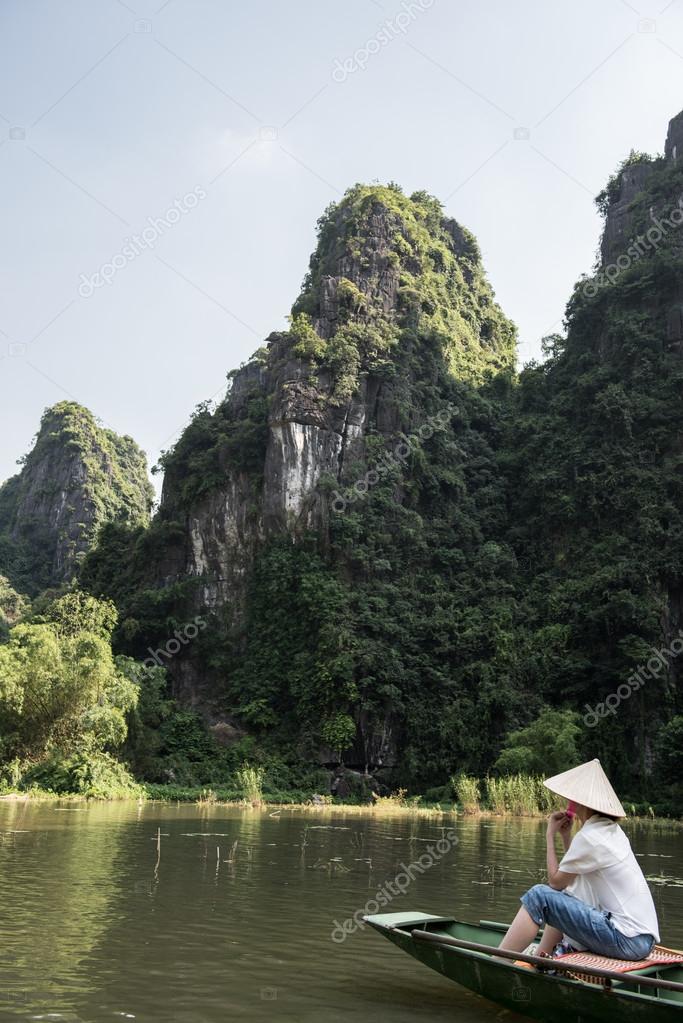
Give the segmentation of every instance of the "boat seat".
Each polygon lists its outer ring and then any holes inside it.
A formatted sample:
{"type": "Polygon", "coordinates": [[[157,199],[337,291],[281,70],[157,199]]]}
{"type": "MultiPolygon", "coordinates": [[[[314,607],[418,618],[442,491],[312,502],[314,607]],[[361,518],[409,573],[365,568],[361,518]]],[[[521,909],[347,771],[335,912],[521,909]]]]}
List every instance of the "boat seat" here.
{"type": "Polygon", "coordinates": [[[637,961],[615,959],[609,957],[588,952],[577,952],[569,953],[558,956],[557,960],[570,965],[576,965],[576,972],[572,970],[568,975],[575,979],[594,984],[603,984],[605,980],[581,973],[581,967],[599,968],[619,973],[642,971],[644,975],[657,971],[659,967],[679,964],[683,964],[683,951],[669,949],[662,946],[655,946],[651,953],[643,960],[637,961]]]}

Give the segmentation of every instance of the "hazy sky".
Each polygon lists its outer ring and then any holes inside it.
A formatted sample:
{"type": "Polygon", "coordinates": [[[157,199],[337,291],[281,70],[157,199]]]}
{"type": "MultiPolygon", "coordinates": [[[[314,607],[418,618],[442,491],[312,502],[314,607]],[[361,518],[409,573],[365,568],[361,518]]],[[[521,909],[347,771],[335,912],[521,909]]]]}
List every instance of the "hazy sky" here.
{"type": "Polygon", "coordinates": [[[630,148],[661,152],[669,118],[683,108],[683,0],[574,0],[564,3],[545,0],[299,0],[0,0],[0,416],[0,481],[16,471],[15,460],[29,448],[44,408],[68,396],[88,406],[106,425],[135,437],[153,460],[174,441],[197,402],[224,393],[226,373],[246,359],[271,330],[283,328],[307,266],[319,214],[352,183],[395,180],[408,192],[424,188],[443,200],[447,212],[476,233],[498,301],[519,326],[521,363],[539,354],[540,337],[559,328],[574,280],[593,263],[601,225],[592,199],[630,148]],[[105,265],[109,282],[95,288],[92,277],[105,265]]]}

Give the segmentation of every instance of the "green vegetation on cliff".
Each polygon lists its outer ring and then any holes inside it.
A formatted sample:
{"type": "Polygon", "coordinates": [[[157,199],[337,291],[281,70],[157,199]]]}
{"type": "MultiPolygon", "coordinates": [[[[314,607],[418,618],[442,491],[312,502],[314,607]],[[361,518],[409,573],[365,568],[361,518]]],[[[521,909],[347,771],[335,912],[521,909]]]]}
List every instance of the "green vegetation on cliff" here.
{"type": "Polygon", "coordinates": [[[398,186],[357,185],[348,191],[341,202],[331,204],[318,222],[318,241],[301,294],[293,308],[293,333],[297,341],[296,352],[330,368],[337,381],[334,398],[339,401],[351,396],[358,381],[358,372],[393,371],[396,351],[401,345],[427,337],[440,344],[449,370],[460,379],[481,383],[491,371],[513,369],[515,356],[515,329],[493,300],[493,293],[483,271],[479,249],[473,236],[454,221],[446,219],[439,201],[423,191],[406,197],[398,186]],[[323,280],[338,276],[337,297],[339,304],[337,327],[327,341],[318,337],[309,324],[323,315],[323,280]],[[375,276],[378,286],[368,293],[339,271],[351,269],[358,275],[375,276]],[[386,313],[386,281],[396,272],[397,314],[386,313]]]}
{"type": "MultiPolygon", "coordinates": [[[[230,477],[245,475],[256,506],[263,481],[265,416],[279,395],[262,387],[263,374],[278,386],[280,367],[298,359],[313,415],[324,421],[328,410],[353,401],[362,380],[371,375],[388,393],[365,427],[365,453],[345,462],[343,479],[320,478],[321,497],[330,504],[334,485],[352,484],[407,432],[426,430],[413,451],[343,515],[332,515],[324,537],[318,528],[298,529],[295,543],[276,529],[259,544],[249,577],[243,616],[236,623],[229,608],[216,610],[202,645],[191,650],[199,671],[212,677],[212,709],[240,722],[270,755],[286,749],[304,762],[314,762],[324,746],[333,760],[344,749],[354,762],[375,765],[402,753],[397,778],[419,784],[432,783],[462,760],[483,771],[506,731],[523,712],[525,696],[514,687],[514,556],[504,537],[506,495],[494,451],[503,430],[513,371],[515,331],[494,301],[474,239],[453,221],[445,220],[439,202],[421,192],[406,198],[397,187],[356,186],[320,219],[318,245],[287,335],[277,335],[247,374],[235,404],[231,399],[213,412],[201,407],[175,449],[165,456],[165,498],[156,528],[171,518],[178,523],[230,477]],[[323,282],[333,280],[333,314],[321,298],[323,282]],[[390,431],[377,420],[383,414],[396,424],[390,431]]],[[[83,580],[96,591],[116,597],[123,620],[141,622],[140,591],[124,594],[115,587],[123,566],[140,560],[142,538],[135,540],[136,555],[126,557],[118,542],[109,549],[104,540],[88,559],[83,580]]]]}
{"type": "MultiPolygon", "coordinates": [[[[410,239],[420,297],[414,320],[403,309],[391,324],[395,334],[387,357],[409,430],[447,404],[457,409],[446,428],[413,451],[408,461],[331,519],[329,542],[321,551],[317,537],[301,537],[297,547],[274,538],[262,550],[252,577],[244,637],[224,659],[228,707],[264,731],[298,739],[307,756],[319,747],[326,723],[348,713],[358,723],[357,747],[346,755],[376,765],[383,759],[375,737],[393,731],[401,754],[394,777],[418,785],[436,782],[444,767],[484,774],[497,758],[508,734],[562,708],[576,710],[571,743],[579,756],[599,755],[628,792],[643,793],[670,751],[675,719],[681,709],[675,653],[620,705],[618,716],[590,713],[664,645],[667,649],[683,623],[681,580],[683,576],[683,484],[678,423],[683,382],[680,343],[669,340],[668,312],[680,302],[679,272],[683,249],[674,230],[594,296],[581,281],[567,309],[567,336],[549,341],[546,362],[528,367],[515,384],[505,369],[512,336],[499,312],[458,279],[452,291],[434,272],[443,237],[436,206],[421,198],[420,209],[393,189],[356,188],[321,219],[321,238],[294,315],[307,326],[297,342],[323,367],[336,338],[320,344],[310,335],[320,309],[322,281],[350,245],[360,254],[379,204],[402,223],[396,237],[410,239]],[[460,328],[464,302],[489,312],[473,331],[480,339],[489,330],[500,371],[480,384],[484,348],[464,375],[452,353],[469,352],[460,328]],[[276,593],[289,594],[281,615],[273,610],[276,593]],[[622,754],[635,739],[636,757],[622,754]]],[[[683,186],[683,171],[658,162],[633,205],[634,232],[651,226],[645,211],[667,212],[683,186]]],[[[348,315],[354,325],[370,313],[348,287],[348,315]]],[[[498,767],[519,761],[514,743],[498,767]]],[[[468,256],[477,262],[476,247],[469,241],[468,256]]],[[[358,478],[368,465],[359,462],[353,469],[358,478]]]]}
{"type": "Polygon", "coordinates": [[[107,521],[147,524],[153,493],[147,476],[145,456],[131,438],[97,425],[91,413],[74,402],[63,401],[47,410],[43,416],[34,446],[22,461],[21,471],[0,487],[0,569],[16,589],[33,595],[48,587],[67,582],[77,573],[79,563],[95,540],[98,528],[107,521]]]}
{"type": "MultiPolygon", "coordinates": [[[[587,718],[591,751],[629,779],[650,774],[657,732],[680,707],[680,668],[675,650],[647,669],[649,659],[680,637],[683,566],[683,483],[679,420],[683,381],[680,343],[669,335],[667,316],[680,302],[681,243],[674,234],[593,293],[580,281],[567,309],[567,340],[543,364],[527,367],[515,392],[503,465],[509,482],[512,539],[522,567],[521,637],[554,627],[560,635],[560,653],[550,674],[527,660],[524,674],[536,692],[551,701],[559,692],[587,718]],[[646,673],[615,712],[596,720],[590,711],[612,694],[628,692],[634,672],[642,665],[646,673]],[[627,763],[623,750],[633,750],[627,763]]],[[[637,205],[660,209],[662,174],[668,174],[668,195],[677,196],[682,174],[671,166],[648,180],[637,205]]]]}

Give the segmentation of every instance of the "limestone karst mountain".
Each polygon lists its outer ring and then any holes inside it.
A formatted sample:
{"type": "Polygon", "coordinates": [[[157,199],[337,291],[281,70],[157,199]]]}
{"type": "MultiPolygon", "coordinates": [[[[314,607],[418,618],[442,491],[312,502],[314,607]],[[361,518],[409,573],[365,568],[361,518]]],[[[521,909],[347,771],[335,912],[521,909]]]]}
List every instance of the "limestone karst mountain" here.
{"type": "Polygon", "coordinates": [[[513,370],[514,330],[493,301],[474,238],[453,221],[443,218],[438,202],[421,193],[409,199],[393,188],[358,187],[321,219],[319,243],[301,294],[294,307],[290,332],[271,335],[250,362],[232,375],[231,394],[212,416],[201,416],[166,460],[161,516],[187,522],[188,539],[177,574],[202,577],[201,606],[240,602],[244,578],[259,543],[278,532],[297,536],[310,529],[326,535],[336,506],[332,496],[357,482],[382,449],[445,408],[439,375],[464,382],[482,382],[488,374],[513,370]],[[432,389],[428,404],[417,399],[416,389],[432,389]]]}
{"type": "MultiPolygon", "coordinates": [[[[125,610],[123,628],[146,639],[130,649],[142,656],[151,639],[163,638],[165,615],[182,622],[199,613],[213,615],[210,629],[167,665],[177,694],[260,732],[275,728],[314,755],[340,741],[334,736],[357,726],[352,760],[395,763],[404,723],[399,702],[429,707],[428,691],[459,684],[449,677],[457,637],[445,635],[451,604],[464,605],[481,562],[510,561],[513,554],[487,542],[501,530],[505,500],[490,444],[500,425],[496,392],[509,389],[515,361],[515,330],[494,301],[474,237],[443,213],[439,202],[422,192],[406,197],[398,187],[357,186],[320,218],[318,244],[287,332],[271,335],[249,363],[233,374],[229,397],[214,411],[202,409],[164,462],[165,476],[161,508],[151,537],[136,539],[136,561],[144,561],[144,544],[153,551],[154,570],[125,610]],[[433,654],[442,646],[444,662],[440,668],[433,654]]],[[[429,728],[452,732],[455,745],[468,744],[460,718],[462,701],[472,703],[478,682],[476,671],[445,714],[438,711],[429,728]]],[[[116,591],[103,557],[91,558],[89,583],[103,593],[116,591]]],[[[477,622],[470,649],[457,655],[462,664],[488,641],[485,621],[477,622]]],[[[503,729],[506,716],[491,715],[492,729],[503,729]]]]}
{"type": "Polygon", "coordinates": [[[0,571],[6,575],[14,587],[30,594],[66,582],[76,574],[81,560],[94,541],[100,524],[117,520],[133,523],[148,523],[153,491],[147,477],[145,456],[130,437],[121,437],[97,424],[89,411],[73,402],[61,402],[45,412],[32,450],[24,459],[20,472],[0,486],[0,571]]]}

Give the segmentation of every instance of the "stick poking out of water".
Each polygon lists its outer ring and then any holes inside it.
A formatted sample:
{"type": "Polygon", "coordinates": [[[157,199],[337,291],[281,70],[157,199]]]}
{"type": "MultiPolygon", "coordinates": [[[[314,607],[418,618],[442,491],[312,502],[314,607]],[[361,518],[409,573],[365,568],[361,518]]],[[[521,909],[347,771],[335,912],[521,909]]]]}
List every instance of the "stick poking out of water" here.
{"type": "Polygon", "coordinates": [[[155,880],[158,880],[158,872],[160,863],[161,853],[161,834],[160,827],[158,827],[157,832],[157,859],[155,864],[154,873],[155,880]]]}

